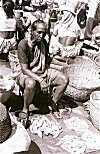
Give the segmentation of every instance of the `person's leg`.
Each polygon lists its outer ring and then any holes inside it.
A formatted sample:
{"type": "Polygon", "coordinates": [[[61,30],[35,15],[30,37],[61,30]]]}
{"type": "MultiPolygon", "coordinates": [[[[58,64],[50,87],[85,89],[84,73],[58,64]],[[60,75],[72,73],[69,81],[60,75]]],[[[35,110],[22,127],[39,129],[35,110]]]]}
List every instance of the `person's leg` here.
{"type": "Polygon", "coordinates": [[[58,101],[61,97],[62,96],[65,89],[67,85],[68,81],[69,80],[65,77],[66,76],[61,73],[57,76],[56,77],[51,84],[52,86],[53,84],[55,86],[55,90],[54,91],[52,100],[56,103],[58,102],[58,101]]]}
{"type": "Polygon", "coordinates": [[[92,32],[94,20],[94,18],[89,17],[89,18],[86,24],[86,28],[84,34],[84,39],[87,40],[91,40],[92,38],[92,32]]]}
{"type": "Polygon", "coordinates": [[[100,6],[99,6],[97,1],[93,3],[91,2],[90,6],[91,5],[89,9],[88,15],[88,19],[86,25],[85,33],[84,34],[84,38],[90,40],[92,39],[92,31],[95,27],[96,26],[97,26],[100,21],[100,6]]]}
{"type": "Polygon", "coordinates": [[[28,112],[29,108],[29,106],[31,103],[33,99],[36,89],[36,81],[30,78],[26,78],[25,82],[24,95],[24,105],[23,110],[24,112],[28,112]]]}
{"type": "Polygon", "coordinates": [[[27,114],[29,106],[31,103],[33,99],[36,88],[36,81],[26,75],[25,76],[22,72],[17,78],[17,84],[22,87],[24,91],[23,95],[24,99],[24,105],[23,109],[27,114]]]}
{"type": "Polygon", "coordinates": [[[51,105],[53,114],[54,113],[56,113],[58,109],[58,104],[59,100],[63,94],[64,91],[68,83],[68,77],[67,77],[62,73],[57,70],[53,69],[48,69],[48,73],[49,85],[55,88],[54,89],[52,96],[52,100],[51,105]]]}

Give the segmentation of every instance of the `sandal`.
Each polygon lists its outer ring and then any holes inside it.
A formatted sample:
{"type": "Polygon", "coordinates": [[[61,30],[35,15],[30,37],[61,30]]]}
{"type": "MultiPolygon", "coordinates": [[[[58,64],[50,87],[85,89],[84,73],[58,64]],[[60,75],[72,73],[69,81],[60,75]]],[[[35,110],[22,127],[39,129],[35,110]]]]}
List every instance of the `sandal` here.
{"type": "Polygon", "coordinates": [[[63,118],[61,114],[59,113],[61,112],[53,112],[53,115],[58,119],[62,119],[63,118]]]}
{"type": "Polygon", "coordinates": [[[73,111],[72,110],[70,107],[65,107],[65,109],[68,115],[69,114],[73,111]]]}

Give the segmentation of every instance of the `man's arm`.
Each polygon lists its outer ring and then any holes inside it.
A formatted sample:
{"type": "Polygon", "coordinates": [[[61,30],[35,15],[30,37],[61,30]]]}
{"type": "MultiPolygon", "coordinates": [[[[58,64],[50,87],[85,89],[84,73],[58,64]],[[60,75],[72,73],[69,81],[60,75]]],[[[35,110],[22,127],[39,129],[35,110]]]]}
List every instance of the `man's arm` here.
{"type": "Polygon", "coordinates": [[[33,79],[39,82],[40,83],[41,91],[42,89],[43,93],[47,93],[48,89],[48,85],[49,87],[48,83],[45,82],[45,80],[34,73],[30,70],[28,69],[27,64],[22,64],[21,62],[20,66],[21,65],[22,70],[25,75],[27,75],[33,79]]]}
{"type": "Polygon", "coordinates": [[[43,78],[39,77],[38,75],[34,73],[30,70],[28,68],[27,64],[24,64],[22,63],[20,64],[23,72],[23,74],[27,75],[33,79],[39,82],[40,84],[42,82],[43,78]]]}

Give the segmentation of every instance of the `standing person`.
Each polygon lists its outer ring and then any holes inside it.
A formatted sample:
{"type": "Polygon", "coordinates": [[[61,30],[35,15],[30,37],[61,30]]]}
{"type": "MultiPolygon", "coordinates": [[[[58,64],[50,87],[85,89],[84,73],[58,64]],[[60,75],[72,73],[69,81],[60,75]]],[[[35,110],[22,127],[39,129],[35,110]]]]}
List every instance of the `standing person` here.
{"type": "Polygon", "coordinates": [[[64,36],[63,37],[62,35],[62,31],[61,33],[60,29],[58,29],[58,33],[57,36],[53,34],[51,36],[50,44],[49,48],[49,52],[51,56],[55,57],[55,56],[59,57],[57,56],[58,54],[60,59],[62,58],[66,59],[64,60],[66,61],[68,57],[74,57],[79,55],[80,53],[80,49],[82,45],[82,43],[78,43],[78,39],[80,35],[80,28],[78,24],[77,23],[77,18],[74,18],[74,21],[72,23],[63,33],[66,36],[66,40],[64,36]],[[60,38],[61,38],[61,35],[62,37],[62,40],[64,37],[65,41],[63,40],[63,43],[60,38]]]}
{"type": "Polygon", "coordinates": [[[21,73],[18,77],[19,84],[24,88],[24,103],[23,112],[24,110],[27,114],[29,110],[29,106],[33,99],[38,83],[41,89],[44,93],[48,92],[48,88],[53,87],[55,87],[55,89],[53,89],[51,106],[52,108],[52,113],[58,118],[60,118],[61,117],[58,111],[59,100],[63,93],[67,85],[68,81],[67,77],[62,73],[54,69],[52,69],[48,67],[46,69],[46,51],[44,41],[44,37],[46,33],[46,27],[47,29],[45,22],[41,20],[36,20],[31,26],[30,33],[28,39],[27,38],[22,40],[19,44],[18,47],[18,56],[21,67],[23,73],[21,73]]]}
{"type": "Polygon", "coordinates": [[[17,36],[17,43],[18,43],[23,39],[25,34],[26,28],[25,23],[26,25],[25,21],[23,17],[23,10],[14,10],[14,16],[16,20],[16,24],[17,36]]]}
{"type": "Polygon", "coordinates": [[[82,6],[83,5],[85,5],[86,1],[84,3],[83,0],[66,0],[63,5],[59,4],[59,9],[64,12],[63,13],[62,19],[57,22],[54,28],[53,34],[55,35],[53,36],[57,36],[59,32],[59,42],[64,45],[66,44],[67,37],[66,34],[67,29],[70,27],[74,20],[78,11],[82,6]]]}
{"type": "Polygon", "coordinates": [[[16,38],[16,21],[13,17],[14,13],[13,14],[14,3],[10,0],[6,0],[3,4],[3,5],[0,11],[1,12],[0,15],[0,53],[6,53],[10,50],[16,49],[17,45],[16,38]]]}
{"type": "Polygon", "coordinates": [[[13,12],[14,6],[14,4],[12,0],[5,0],[3,3],[3,5],[0,11],[1,12],[0,15],[0,53],[7,53],[12,50],[16,50],[17,48],[17,42],[19,38],[18,36],[21,35],[21,31],[23,30],[22,27],[22,22],[21,24],[19,23],[18,22],[15,17],[14,14],[14,10],[13,12]]]}
{"type": "Polygon", "coordinates": [[[98,46],[96,45],[96,41],[94,42],[92,42],[92,38],[94,37],[93,34],[93,30],[100,22],[100,0],[90,0],[89,5],[89,9],[87,17],[86,30],[85,28],[84,39],[85,39],[84,43],[88,44],[86,43],[93,45],[96,50],[98,50],[98,46]]]}

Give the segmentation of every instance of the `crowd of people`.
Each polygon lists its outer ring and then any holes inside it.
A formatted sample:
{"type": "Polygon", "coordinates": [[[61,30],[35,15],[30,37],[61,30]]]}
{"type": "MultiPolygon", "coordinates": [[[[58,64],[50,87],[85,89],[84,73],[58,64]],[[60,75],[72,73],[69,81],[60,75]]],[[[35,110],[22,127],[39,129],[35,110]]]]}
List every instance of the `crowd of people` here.
{"type": "Polygon", "coordinates": [[[29,111],[29,106],[31,103],[37,90],[40,89],[44,93],[51,94],[51,101],[47,105],[51,107],[51,111],[57,118],[61,118],[62,116],[60,111],[63,107],[60,101],[60,99],[64,92],[68,84],[68,77],[62,72],[63,68],[67,66],[67,58],[73,58],[80,55],[80,51],[83,45],[83,44],[87,45],[87,41],[91,43],[95,43],[94,49],[99,50],[98,45],[96,41],[96,37],[100,37],[100,36],[94,36],[93,32],[93,28],[100,23],[100,0],[74,0],[52,1],[42,1],[38,0],[24,1],[3,0],[0,9],[0,53],[8,53],[12,50],[17,50],[19,62],[21,67],[21,72],[16,78],[18,83],[24,90],[24,103],[23,110],[27,115],[29,111]],[[53,28],[51,30],[51,18],[53,9],[57,10],[56,11],[56,17],[60,16],[54,24],[53,28]],[[23,16],[23,11],[31,13],[27,17],[23,16]],[[20,13],[20,17],[17,16],[16,13],[20,13]],[[81,37],[82,33],[84,35],[81,37]]]}

